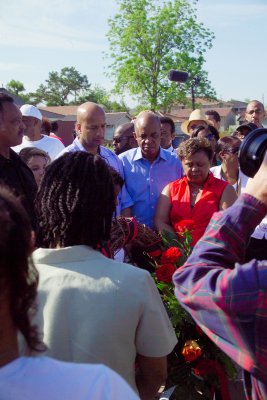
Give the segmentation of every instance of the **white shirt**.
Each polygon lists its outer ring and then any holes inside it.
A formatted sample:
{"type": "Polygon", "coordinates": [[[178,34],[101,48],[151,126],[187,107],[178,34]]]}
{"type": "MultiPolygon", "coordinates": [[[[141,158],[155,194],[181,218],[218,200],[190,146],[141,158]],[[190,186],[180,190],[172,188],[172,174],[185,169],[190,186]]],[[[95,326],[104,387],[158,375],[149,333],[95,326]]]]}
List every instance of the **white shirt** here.
{"type": "Polygon", "coordinates": [[[48,136],[44,135],[43,134],[41,140],[31,141],[27,136],[23,136],[23,139],[21,144],[12,148],[16,153],[19,153],[23,148],[30,147],[35,147],[44,151],[47,152],[50,157],[52,161],[56,158],[61,151],[65,149],[65,147],[61,141],[55,138],[52,138],[48,136]]]}
{"type": "Polygon", "coordinates": [[[170,153],[175,153],[176,149],[171,145],[170,147],[165,149],[167,151],[172,152],[170,153]]]}
{"type": "Polygon", "coordinates": [[[44,341],[48,347],[48,355],[59,360],[84,363],[100,363],[106,365],[118,373],[137,391],[135,383],[135,361],[137,353],[149,357],[160,357],[168,355],[177,343],[177,339],[156,287],[150,275],[147,271],[109,259],[100,253],[87,246],[74,246],[60,249],[37,249],[33,254],[33,259],[40,275],[38,295],[38,310],[35,322],[43,334],[44,341]]]}
{"type": "MultiPolygon", "coordinates": [[[[234,184],[232,185],[239,196],[245,189],[247,184],[248,178],[239,168],[238,181],[234,184]]],[[[216,178],[226,181],[223,177],[222,174],[222,170],[221,172],[222,166],[221,165],[210,168],[210,170],[216,178]]]]}
{"type": "Polygon", "coordinates": [[[138,397],[122,378],[110,369],[102,365],[77,364],[60,362],[46,357],[21,357],[0,368],[0,400],[91,400],[95,399],[108,400],[117,400],[121,399],[134,400],[138,400],[138,397]]]}
{"type": "MultiPolygon", "coordinates": [[[[256,239],[267,239],[267,214],[266,216],[261,222],[255,229],[251,236],[252,237],[256,239]]],[[[249,178],[249,180],[251,179],[253,178],[249,178]]]]}

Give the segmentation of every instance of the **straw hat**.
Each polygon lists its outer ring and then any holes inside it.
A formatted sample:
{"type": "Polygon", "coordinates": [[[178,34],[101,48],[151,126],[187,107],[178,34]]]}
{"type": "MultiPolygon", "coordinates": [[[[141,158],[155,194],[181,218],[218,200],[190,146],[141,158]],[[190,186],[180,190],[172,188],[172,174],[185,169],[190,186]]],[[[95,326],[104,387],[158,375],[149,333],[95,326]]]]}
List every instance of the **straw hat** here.
{"type": "Polygon", "coordinates": [[[200,109],[196,109],[191,112],[191,113],[188,120],[184,121],[181,125],[181,129],[184,133],[188,134],[188,125],[193,121],[203,121],[203,122],[206,126],[208,123],[204,113],[200,109]]]}

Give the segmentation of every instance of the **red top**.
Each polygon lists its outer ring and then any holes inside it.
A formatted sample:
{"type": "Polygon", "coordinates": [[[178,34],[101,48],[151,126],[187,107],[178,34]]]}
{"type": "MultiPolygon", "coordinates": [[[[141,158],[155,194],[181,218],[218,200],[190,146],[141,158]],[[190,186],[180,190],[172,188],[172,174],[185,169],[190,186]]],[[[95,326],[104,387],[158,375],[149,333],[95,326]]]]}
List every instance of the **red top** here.
{"type": "MultiPolygon", "coordinates": [[[[222,180],[215,178],[210,171],[208,178],[203,187],[201,197],[195,204],[193,208],[191,208],[190,199],[190,190],[187,177],[185,176],[169,184],[171,205],[170,216],[170,220],[175,232],[179,232],[179,224],[181,220],[187,220],[191,225],[187,227],[192,233],[192,245],[193,247],[203,234],[214,212],[218,211],[221,197],[228,183],[222,180]]],[[[186,221],[184,225],[186,226],[186,221]]]]}

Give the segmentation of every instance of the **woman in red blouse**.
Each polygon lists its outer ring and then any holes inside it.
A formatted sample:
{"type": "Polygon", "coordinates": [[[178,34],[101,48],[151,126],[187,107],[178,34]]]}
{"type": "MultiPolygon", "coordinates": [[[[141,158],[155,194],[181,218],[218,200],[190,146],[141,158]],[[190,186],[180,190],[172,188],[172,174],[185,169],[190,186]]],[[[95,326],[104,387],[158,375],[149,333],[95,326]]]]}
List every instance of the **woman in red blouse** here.
{"type": "Polygon", "coordinates": [[[214,155],[210,144],[207,139],[201,138],[192,138],[181,143],[177,151],[179,157],[183,166],[185,176],[167,185],[163,190],[158,202],[157,210],[155,220],[155,225],[160,232],[165,230],[177,233],[186,227],[192,232],[192,245],[193,247],[203,234],[214,212],[228,208],[236,200],[237,196],[233,187],[226,182],[214,177],[210,170],[212,160],[214,155]]]}

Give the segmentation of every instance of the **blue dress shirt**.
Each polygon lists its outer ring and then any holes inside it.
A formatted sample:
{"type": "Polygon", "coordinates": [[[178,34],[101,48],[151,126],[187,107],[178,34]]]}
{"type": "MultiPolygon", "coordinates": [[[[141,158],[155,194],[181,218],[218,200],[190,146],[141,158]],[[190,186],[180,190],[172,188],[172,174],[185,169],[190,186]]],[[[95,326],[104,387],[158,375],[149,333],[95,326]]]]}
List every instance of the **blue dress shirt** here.
{"type": "MultiPolygon", "coordinates": [[[[108,164],[112,167],[124,178],[124,175],[122,163],[116,154],[107,148],[103,146],[99,146],[99,154],[106,162],[108,164]]],[[[126,189],[124,185],[118,196],[118,205],[116,209],[117,216],[122,210],[133,205],[133,202],[126,189]]],[[[68,146],[64,149],[58,154],[57,158],[67,152],[87,151],[78,138],[75,138],[72,144],[68,146]]]]}
{"type": "Polygon", "coordinates": [[[123,165],[125,182],[126,188],[134,203],[132,209],[132,215],[141,223],[145,224],[154,229],[154,220],[157,202],[163,188],[169,183],[183,176],[183,172],[181,164],[178,158],[173,154],[161,148],[158,156],[152,164],[146,159],[142,155],[141,149],[139,147],[127,151],[119,155],[123,165]]]}

